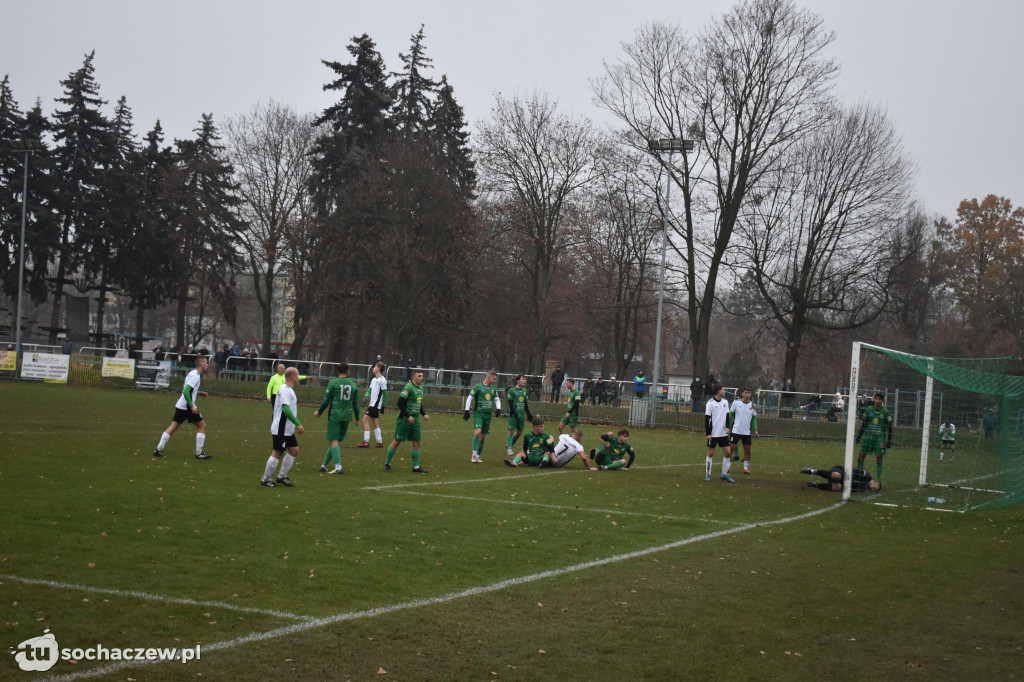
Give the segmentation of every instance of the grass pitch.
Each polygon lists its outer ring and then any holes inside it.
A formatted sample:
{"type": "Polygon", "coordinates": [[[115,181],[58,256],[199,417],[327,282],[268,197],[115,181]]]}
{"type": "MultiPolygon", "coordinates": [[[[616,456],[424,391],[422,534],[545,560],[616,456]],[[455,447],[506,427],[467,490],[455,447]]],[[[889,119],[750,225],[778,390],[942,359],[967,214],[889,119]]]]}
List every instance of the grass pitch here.
{"type": "MultiPolygon", "coordinates": [[[[268,404],[213,396],[199,401],[208,423],[208,462],[193,459],[194,428],[184,424],[159,460],[150,454],[173,411],[174,394],[2,381],[0,428],[7,444],[0,458],[3,528],[0,532],[0,632],[9,650],[49,628],[61,647],[201,647],[201,660],[138,665],[112,661],[60,661],[46,673],[22,673],[11,654],[0,659],[0,678],[14,680],[58,676],[104,680],[239,679],[547,680],[552,679],[1019,679],[1024,673],[1024,508],[965,514],[876,506],[868,498],[836,507],[839,496],[806,488],[801,466],[827,467],[842,461],[841,446],[768,438],[755,441],[751,477],[733,465],[734,483],[705,482],[703,438],[683,431],[633,429],[636,465],[628,472],[586,472],[575,461],[564,471],[511,470],[503,465],[505,419],[494,419],[481,464],[469,463],[470,427],[455,415],[435,414],[424,424],[423,477],[410,473],[409,445],[402,445],[390,475],[382,471],[384,449],[356,449],[362,429],[354,424],[343,447],[343,476],[320,475],[325,425],[303,404],[300,459],[291,473],[295,488],[262,488],[258,482],[270,448],[268,404]]],[[[592,448],[603,429],[588,425],[583,444],[592,448]]],[[[381,419],[389,442],[395,411],[381,419]]]]}

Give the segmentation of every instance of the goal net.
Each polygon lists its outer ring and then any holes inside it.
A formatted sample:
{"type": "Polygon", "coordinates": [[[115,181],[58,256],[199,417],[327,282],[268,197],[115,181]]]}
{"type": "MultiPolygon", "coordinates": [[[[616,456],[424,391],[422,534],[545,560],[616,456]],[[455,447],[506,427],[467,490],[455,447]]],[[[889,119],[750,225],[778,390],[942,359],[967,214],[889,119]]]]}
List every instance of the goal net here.
{"type": "Polygon", "coordinates": [[[1024,500],[1024,378],[1005,374],[1010,358],[969,359],[920,356],[858,342],[853,344],[846,439],[846,499],[850,498],[850,482],[859,480],[853,469],[860,468],[882,483],[881,490],[868,499],[881,504],[908,505],[960,511],[1006,506],[1024,500]]]}

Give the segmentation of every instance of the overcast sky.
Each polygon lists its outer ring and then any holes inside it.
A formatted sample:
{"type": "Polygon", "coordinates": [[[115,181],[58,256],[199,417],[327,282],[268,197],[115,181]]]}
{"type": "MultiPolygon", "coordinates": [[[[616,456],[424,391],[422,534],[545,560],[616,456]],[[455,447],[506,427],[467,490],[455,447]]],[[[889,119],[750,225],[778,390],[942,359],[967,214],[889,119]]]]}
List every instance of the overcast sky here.
{"type": "MultiPolygon", "coordinates": [[[[652,20],[676,23],[694,34],[735,3],[725,0],[591,0],[584,2],[525,0],[515,3],[450,1],[250,0],[35,0],[5,3],[0,48],[0,75],[8,73],[14,95],[24,111],[40,98],[47,113],[52,113],[62,80],[81,66],[85,53],[95,50],[95,75],[110,114],[118,97],[126,95],[140,138],[160,118],[168,140],[190,136],[202,112],[213,113],[217,121],[250,110],[255,103],[275,99],[299,111],[318,113],[337,99],[321,87],[334,75],[319,60],[350,61],[346,48],[352,37],[366,33],[374,39],[390,71],[399,69],[398,53],[407,49],[410,36],[425,24],[427,55],[434,60],[435,78],[446,73],[470,124],[487,118],[496,92],[510,95],[538,90],[555,95],[566,112],[606,122],[609,116],[592,105],[588,81],[602,75],[604,61],[613,62],[639,26],[652,20]]],[[[801,4],[818,13],[837,35],[831,54],[842,67],[838,93],[849,102],[865,99],[886,105],[919,169],[916,188],[928,212],[953,217],[960,200],[994,194],[1024,203],[1024,135],[1021,122],[1024,3],[1017,0],[934,1],[924,0],[807,0],[801,4]]]]}

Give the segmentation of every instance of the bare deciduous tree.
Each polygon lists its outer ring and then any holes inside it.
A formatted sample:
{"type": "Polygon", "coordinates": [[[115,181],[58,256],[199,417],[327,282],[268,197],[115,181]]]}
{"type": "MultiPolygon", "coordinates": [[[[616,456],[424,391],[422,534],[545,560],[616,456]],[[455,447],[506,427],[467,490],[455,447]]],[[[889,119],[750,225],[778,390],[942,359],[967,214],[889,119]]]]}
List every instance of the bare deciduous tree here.
{"type": "Polygon", "coordinates": [[[845,330],[863,326],[881,314],[889,302],[889,281],[894,273],[892,238],[901,230],[909,201],[913,167],[904,151],[898,134],[884,111],[877,106],[862,104],[843,110],[836,110],[826,125],[791,148],[774,171],[763,175],[752,189],[753,199],[738,220],[742,263],[753,270],[754,279],[786,341],[784,376],[794,378],[801,346],[811,330],[845,330]]]}
{"type": "Polygon", "coordinates": [[[710,323],[720,274],[743,204],[761,176],[775,168],[784,153],[801,137],[821,126],[820,112],[839,67],[823,53],[834,38],[814,13],[798,9],[791,0],[755,0],[741,3],[715,21],[700,35],[692,39],[676,28],[656,24],[641,29],[622,60],[606,67],[606,77],[594,83],[595,100],[618,117],[629,128],[635,146],[644,147],[648,137],[693,138],[698,148],[692,158],[682,154],[680,167],[671,172],[684,208],[682,219],[672,220],[671,207],[666,207],[674,232],[672,247],[679,258],[685,283],[694,371],[702,376],[707,373],[710,323]]]}
{"type": "Polygon", "coordinates": [[[272,100],[266,104],[258,104],[249,112],[230,119],[226,127],[227,146],[239,188],[239,214],[246,227],[242,234],[242,256],[247,260],[253,282],[256,299],[262,313],[261,343],[264,354],[269,352],[272,338],[281,332],[273,329],[273,311],[283,303],[275,300],[275,290],[283,287],[280,278],[291,279],[288,243],[299,235],[296,228],[309,201],[309,182],[312,170],[309,154],[315,139],[311,115],[300,115],[288,107],[272,100]]]}
{"type": "Polygon", "coordinates": [[[507,221],[497,228],[497,237],[519,242],[519,264],[527,273],[529,288],[526,298],[532,314],[536,343],[533,368],[538,369],[553,338],[548,298],[560,259],[565,251],[581,243],[579,231],[570,219],[571,204],[581,189],[587,186],[596,172],[593,159],[600,140],[587,119],[574,119],[559,112],[556,101],[546,95],[535,93],[532,97],[507,99],[498,95],[489,120],[480,124],[476,141],[485,194],[490,202],[503,204],[507,221]]]}

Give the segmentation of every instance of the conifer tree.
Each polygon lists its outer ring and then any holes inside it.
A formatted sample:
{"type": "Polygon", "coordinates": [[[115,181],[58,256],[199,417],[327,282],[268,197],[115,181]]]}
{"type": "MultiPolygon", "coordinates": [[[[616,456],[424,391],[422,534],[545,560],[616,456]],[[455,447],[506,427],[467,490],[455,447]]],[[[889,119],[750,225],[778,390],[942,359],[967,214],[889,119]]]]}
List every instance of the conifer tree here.
{"type": "Polygon", "coordinates": [[[82,253],[75,248],[78,232],[98,230],[98,223],[102,223],[105,208],[101,186],[104,170],[111,162],[111,124],[101,111],[104,101],[99,96],[99,87],[95,80],[93,61],[95,52],[87,54],[81,67],[61,82],[65,94],[56,101],[65,107],[54,113],[54,158],[55,188],[54,203],[59,225],[60,235],[57,247],[55,275],[52,283],[54,298],[49,330],[49,343],[54,346],[60,327],[64,285],[82,263],[82,253]]]}
{"type": "Polygon", "coordinates": [[[119,260],[117,271],[119,284],[132,299],[136,315],[135,326],[136,340],[140,347],[143,341],[144,313],[164,303],[170,297],[174,261],[167,256],[166,249],[170,237],[166,219],[171,212],[167,204],[167,187],[175,159],[171,148],[164,145],[164,133],[159,119],[148,133],[135,161],[134,167],[139,183],[140,204],[131,224],[128,240],[132,247],[129,256],[119,260]]]}
{"type": "Polygon", "coordinates": [[[227,286],[229,271],[238,259],[237,248],[241,226],[234,209],[239,204],[232,165],[227,159],[211,114],[203,114],[194,139],[176,140],[176,165],[169,177],[170,209],[168,220],[173,251],[169,256],[173,262],[172,295],[177,304],[176,327],[177,346],[186,346],[186,307],[191,296],[197,300],[197,308],[190,331],[190,343],[197,343],[209,330],[205,328],[209,303],[215,299],[231,323],[234,309],[233,290],[227,286]]]}
{"type": "Polygon", "coordinates": [[[393,88],[396,97],[392,114],[399,132],[408,141],[420,139],[428,129],[434,106],[434,98],[437,92],[438,83],[424,75],[425,70],[432,68],[432,60],[426,56],[424,43],[424,27],[421,23],[418,32],[411,37],[411,44],[408,54],[399,53],[399,57],[404,66],[403,71],[390,74],[396,78],[393,88]]]}
{"type": "Polygon", "coordinates": [[[437,100],[430,117],[429,128],[442,160],[440,170],[466,194],[467,198],[471,198],[476,184],[477,176],[469,142],[470,136],[464,116],[463,109],[455,99],[453,89],[447,80],[447,76],[443,74],[438,92],[437,100]]]}
{"type": "MultiPolygon", "coordinates": [[[[27,296],[37,303],[44,301],[47,293],[45,278],[47,264],[52,255],[56,239],[50,205],[50,176],[47,171],[49,160],[47,153],[32,153],[29,160],[28,201],[26,208],[24,290],[27,296]]],[[[0,253],[0,286],[5,294],[13,299],[17,296],[20,267],[20,256],[25,154],[2,148],[0,152],[0,253]]],[[[0,142],[9,146],[13,144],[30,143],[45,151],[43,136],[47,131],[48,123],[37,106],[27,114],[22,113],[10,87],[8,76],[4,76],[0,83],[0,142]]],[[[12,330],[15,324],[12,312],[11,322],[12,330]]]]}

